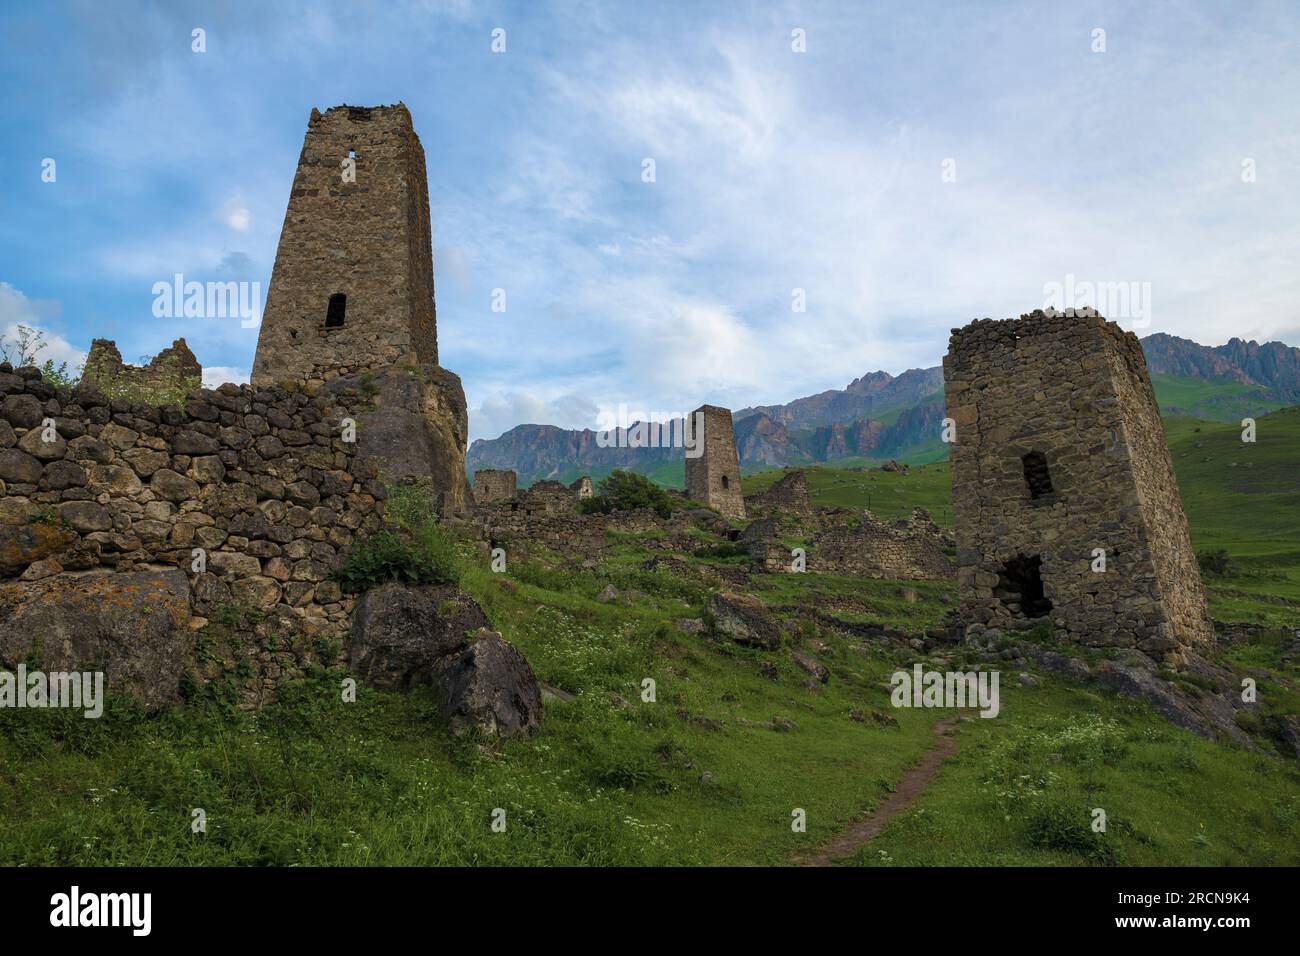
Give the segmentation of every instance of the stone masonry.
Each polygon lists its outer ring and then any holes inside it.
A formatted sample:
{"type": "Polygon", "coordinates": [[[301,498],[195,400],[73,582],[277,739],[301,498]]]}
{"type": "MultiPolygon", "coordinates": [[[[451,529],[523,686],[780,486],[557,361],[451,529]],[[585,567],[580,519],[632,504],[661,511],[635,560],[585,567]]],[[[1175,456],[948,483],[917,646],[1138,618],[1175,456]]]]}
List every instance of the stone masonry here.
{"type": "Polygon", "coordinates": [[[290,381],[309,383],[387,365],[437,365],[437,350],[430,223],[424,153],[407,108],[400,104],[368,108],[342,105],[322,112],[312,111],[280,237],[251,375],[254,386],[290,381]]]}
{"type": "Polygon", "coordinates": [[[911,519],[890,526],[864,510],[856,527],[839,523],[814,537],[810,544],[809,568],[820,573],[890,579],[935,580],[951,580],[954,569],[945,551],[943,534],[924,509],[916,508],[911,519]]]}
{"type": "Polygon", "coordinates": [[[731,413],[729,409],[704,404],[688,418],[688,428],[702,427],[702,435],[693,435],[694,439],[702,443],[703,454],[693,458],[688,455],[685,459],[685,473],[686,491],[688,496],[713,508],[728,518],[745,518],[745,504],[741,486],[739,461],[731,413]]]}
{"type": "Polygon", "coordinates": [[[957,430],[951,448],[960,607],[969,628],[994,627],[1040,618],[1051,622],[1059,638],[1086,645],[1131,648],[1178,663],[1182,649],[1211,641],[1213,634],[1181,499],[1138,337],[1094,314],[1074,316],[1037,311],[1012,321],[979,320],[953,332],[944,365],[947,408],[957,430]],[[1105,571],[1093,570],[1099,556],[1104,554],[1105,571]]]}
{"type": "Polygon", "coordinates": [[[485,469],[474,472],[473,497],[475,504],[486,504],[495,500],[513,498],[516,493],[516,472],[512,470],[485,469]]]}

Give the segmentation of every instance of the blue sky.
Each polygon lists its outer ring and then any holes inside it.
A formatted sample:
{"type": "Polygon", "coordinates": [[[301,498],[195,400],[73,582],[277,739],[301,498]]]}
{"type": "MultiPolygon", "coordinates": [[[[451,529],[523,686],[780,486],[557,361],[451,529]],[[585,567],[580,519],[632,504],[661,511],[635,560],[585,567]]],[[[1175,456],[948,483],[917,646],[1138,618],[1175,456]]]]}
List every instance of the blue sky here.
{"type": "Polygon", "coordinates": [[[0,14],[0,331],[22,322],[44,328],[54,356],[78,360],[94,337],[115,338],[128,361],[186,337],[213,379],[244,380],[257,336],[234,319],[155,319],[152,286],[175,275],[267,283],[310,108],[406,102],[427,152],[441,361],[464,379],[473,437],[492,437],[520,422],[594,428],[601,408],[680,413],[706,402],[740,408],[840,387],[865,372],[937,365],[951,328],[978,317],[1005,317],[1043,306],[1046,284],[1075,281],[1147,283],[1150,326],[1214,346],[1233,336],[1300,343],[1300,12],[1295,3],[473,3],[140,3],[6,4],[0,14]],[[192,28],[206,30],[207,53],[191,52],[192,28]],[[490,51],[493,29],[506,30],[506,53],[490,51]],[[506,313],[491,311],[494,288],[506,289],[506,313]],[[44,158],[56,159],[56,181],[41,181],[44,158]],[[804,289],[806,312],[791,311],[793,289],[804,289]],[[792,50],[792,30],[804,30],[806,53],[792,50]],[[655,159],[655,182],[642,182],[644,159],[655,159]]]}

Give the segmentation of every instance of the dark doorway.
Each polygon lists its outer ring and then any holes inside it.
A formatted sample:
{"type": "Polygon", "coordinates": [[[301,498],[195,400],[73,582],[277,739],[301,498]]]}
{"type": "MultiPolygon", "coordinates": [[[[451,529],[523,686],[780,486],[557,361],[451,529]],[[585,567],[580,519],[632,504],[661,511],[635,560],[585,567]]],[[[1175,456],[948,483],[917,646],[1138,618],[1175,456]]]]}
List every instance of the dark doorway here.
{"type": "Polygon", "coordinates": [[[339,328],[344,327],[346,307],[346,295],[342,293],[337,293],[329,297],[327,313],[325,321],[325,328],[339,328]]]}
{"type": "Polygon", "coordinates": [[[1045,456],[1042,452],[1033,451],[1023,456],[1022,461],[1024,476],[1030,492],[1031,499],[1036,499],[1051,495],[1053,491],[1052,481],[1045,456]]]}
{"type": "Polygon", "coordinates": [[[1029,618],[1045,617],[1052,609],[1052,602],[1046,598],[1041,573],[1041,557],[1019,554],[1005,562],[999,573],[999,580],[994,592],[995,596],[1013,612],[1018,612],[1029,618]]]}

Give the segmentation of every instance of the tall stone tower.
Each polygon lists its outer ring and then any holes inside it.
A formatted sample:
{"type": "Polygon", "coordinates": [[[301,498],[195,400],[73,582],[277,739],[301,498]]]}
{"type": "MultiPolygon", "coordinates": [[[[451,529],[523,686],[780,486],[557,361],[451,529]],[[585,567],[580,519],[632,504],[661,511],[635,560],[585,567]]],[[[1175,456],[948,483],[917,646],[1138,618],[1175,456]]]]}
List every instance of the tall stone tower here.
{"type": "Polygon", "coordinates": [[[722,515],[732,518],[745,518],[745,508],[740,479],[740,470],[731,411],[725,408],[705,404],[687,419],[687,429],[702,428],[702,435],[696,431],[692,433],[694,440],[701,443],[702,453],[696,457],[687,456],[685,460],[686,491],[689,497],[717,509],[722,515]]]}
{"type": "Polygon", "coordinates": [[[1138,338],[1096,315],[1068,316],[1038,311],[1015,320],[979,320],[953,332],[944,365],[947,407],[957,432],[950,443],[961,611],[967,623],[998,627],[1039,618],[1049,620],[1058,638],[1085,645],[1131,648],[1177,663],[1183,649],[1212,640],[1213,632],[1159,411],[1138,338]]]}
{"type": "Polygon", "coordinates": [[[396,106],[364,107],[338,106],[321,113],[313,108],[282,228],[251,375],[253,385],[287,381],[320,381],[381,366],[399,364],[438,364],[430,222],[424,153],[406,106],[396,106]]]}

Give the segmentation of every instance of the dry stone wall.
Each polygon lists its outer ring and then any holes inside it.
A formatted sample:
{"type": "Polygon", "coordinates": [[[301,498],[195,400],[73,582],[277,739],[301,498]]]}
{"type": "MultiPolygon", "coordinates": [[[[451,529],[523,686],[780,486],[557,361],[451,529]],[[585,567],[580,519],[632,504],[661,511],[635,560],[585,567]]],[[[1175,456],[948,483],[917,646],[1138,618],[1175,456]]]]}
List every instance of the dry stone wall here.
{"type": "Polygon", "coordinates": [[[203,618],[227,604],[267,611],[278,607],[319,631],[345,632],[353,604],[328,577],[357,539],[381,528],[384,493],[375,463],[358,455],[356,443],[345,441],[340,421],[357,413],[339,396],[230,385],[197,392],[184,410],[110,400],[91,385],[59,393],[42,381],[37,370],[0,368],[0,572],[10,611],[19,606],[26,588],[46,590],[69,577],[174,567],[189,576],[192,614],[203,618]]]}
{"type": "Polygon", "coordinates": [[[474,472],[473,500],[478,504],[486,504],[496,500],[513,498],[516,492],[516,474],[513,470],[485,469],[474,472]]]}
{"type": "Polygon", "coordinates": [[[915,509],[911,520],[888,525],[868,512],[863,512],[857,524],[838,523],[811,539],[808,568],[820,573],[890,579],[937,580],[953,578],[955,568],[945,552],[943,535],[924,509],[915,509]]]}

